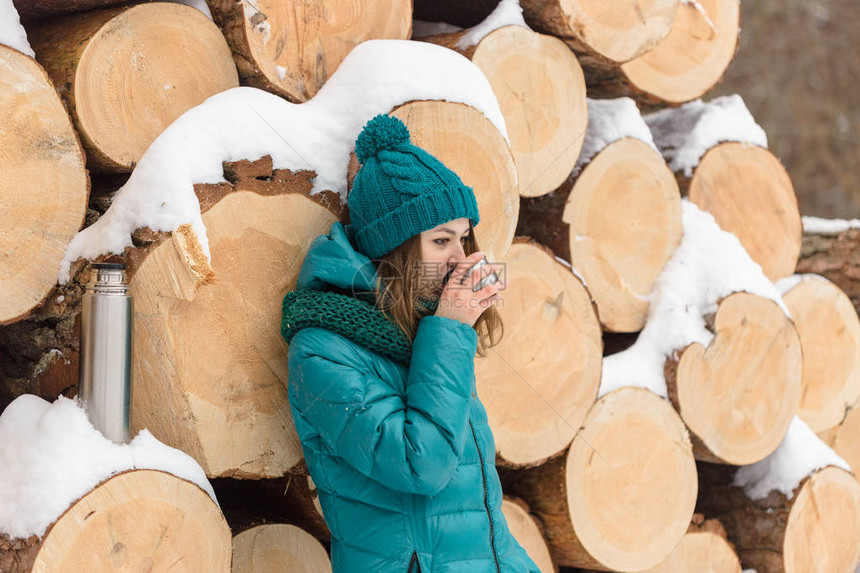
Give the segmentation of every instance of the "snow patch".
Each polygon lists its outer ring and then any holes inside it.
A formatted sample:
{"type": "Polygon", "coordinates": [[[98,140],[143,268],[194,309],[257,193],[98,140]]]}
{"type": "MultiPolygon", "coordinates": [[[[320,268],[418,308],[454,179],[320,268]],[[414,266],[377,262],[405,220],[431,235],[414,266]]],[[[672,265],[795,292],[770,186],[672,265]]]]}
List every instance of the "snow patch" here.
{"type": "Polygon", "coordinates": [[[583,167],[589,163],[597,154],[610,144],[626,137],[633,137],[643,141],[660,153],[654,142],[651,132],[642,117],[634,100],[628,97],[623,97],[612,99],[593,99],[587,98],[588,114],[588,123],[581,151],[573,170],[572,175],[577,176],[583,167]]]}
{"type": "Polygon", "coordinates": [[[783,296],[803,281],[808,280],[821,280],[829,283],[830,281],[826,278],[820,275],[812,273],[806,273],[802,274],[796,274],[777,280],[774,284],[781,294],[783,296]]]}
{"type": "Polygon", "coordinates": [[[128,444],[114,444],[94,428],[77,401],[60,396],[55,402],[50,403],[34,395],[22,395],[9,404],[0,416],[0,503],[0,532],[15,538],[25,538],[32,535],[43,536],[47,528],[75,501],[93,489],[97,484],[118,473],[132,469],[153,469],[166,471],[198,485],[218,504],[215,494],[203,470],[195,460],[180,450],[166,446],[144,429],[128,444]]]}
{"type": "Polygon", "coordinates": [[[19,16],[12,0],[0,0],[0,43],[8,46],[34,58],[35,55],[28,41],[25,30],[21,25],[19,16]]]}
{"type": "Polygon", "coordinates": [[[742,487],[749,498],[755,500],[766,497],[772,490],[777,490],[789,497],[804,478],[819,469],[829,466],[836,466],[850,472],[851,468],[845,460],[838,455],[817,436],[801,418],[794,416],[787,432],[780,445],[772,454],[757,463],[740,467],[733,480],[733,485],[742,487]]]}
{"type": "Polygon", "coordinates": [[[767,137],[765,132],[755,121],[739,94],[717,97],[706,103],[698,99],[676,108],[669,108],[645,115],[644,120],[650,129],[654,140],[674,172],[683,171],[685,176],[691,177],[702,156],[712,147],[722,142],[743,142],[767,148],[767,137]]]}
{"type": "Polygon", "coordinates": [[[834,234],[846,231],[852,229],[860,229],[860,219],[852,219],[848,220],[842,219],[830,219],[807,216],[802,216],[802,226],[804,232],[826,234],[834,234]]]}
{"type": "Polygon", "coordinates": [[[686,199],[682,199],[682,221],[684,234],[681,243],[656,280],[654,288],[648,298],[650,302],[646,323],[634,344],[626,350],[604,358],[598,397],[623,386],[641,386],[663,397],[667,397],[667,389],[663,371],[665,360],[674,352],[694,342],[707,346],[714,336],[706,327],[704,316],[716,312],[718,300],[733,293],[741,291],[765,297],[775,302],[790,317],[779,291],[765,275],[760,265],[752,260],[736,236],[720,228],[711,214],[703,211],[686,199]]]}
{"type": "Polygon", "coordinates": [[[510,25],[518,25],[530,30],[522,15],[522,9],[518,0],[501,0],[493,11],[481,22],[475,26],[470,28],[460,37],[456,46],[459,49],[464,50],[479,43],[485,36],[499,28],[510,25]]]}
{"type": "Polygon", "coordinates": [[[257,88],[241,86],[216,94],[180,116],[153,141],[124,185],[117,192],[108,210],[92,225],[76,234],[65,251],[58,278],[62,285],[69,280],[71,263],[82,257],[90,259],[105,253],[120,253],[132,244],[131,233],[144,225],[156,231],[171,231],[190,222],[207,257],[211,260],[208,241],[193,183],[223,183],[222,163],[271,155],[274,169],[313,170],[316,174],[311,194],[330,189],[346,199],[348,163],[355,139],[368,119],[411,100],[443,100],[468,104],[482,112],[509,142],[504,119],[489,82],[477,66],[457,52],[433,44],[410,40],[374,39],[357,44],[311,101],[296,104],[257,88]]]}

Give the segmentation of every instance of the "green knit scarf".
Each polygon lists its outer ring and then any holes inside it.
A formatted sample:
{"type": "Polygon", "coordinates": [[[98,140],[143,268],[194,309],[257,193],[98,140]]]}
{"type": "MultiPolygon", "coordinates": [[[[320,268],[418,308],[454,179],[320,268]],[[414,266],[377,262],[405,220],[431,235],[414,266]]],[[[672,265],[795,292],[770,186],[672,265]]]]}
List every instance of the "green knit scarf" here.
{"type": "MultiPolygon", "coordinates": [[[[308,289],[300,289],[288,292],[285,296],[282,307],[282,317],[281,334],[288,344],[299,330],[306,327],[321,327],[339,333],[360,345],[404,365],[408,365],[411,357],[411,343],[405,333],[372,302],[376,299],[373,294],[357,294],[351,295],[339,292],[308,289]]],[[[427,308],[432,309],[435,305],[421,302],[427,308]]]]}

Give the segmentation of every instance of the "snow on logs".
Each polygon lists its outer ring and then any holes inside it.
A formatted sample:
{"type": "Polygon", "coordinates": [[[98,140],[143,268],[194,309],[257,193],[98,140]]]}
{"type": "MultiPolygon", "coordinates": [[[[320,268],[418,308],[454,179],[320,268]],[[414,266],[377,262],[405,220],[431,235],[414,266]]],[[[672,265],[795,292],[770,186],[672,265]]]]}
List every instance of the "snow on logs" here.
{"type": "Polygon", "coordinates": [[[761,265],[768,278],[774,281],[792,274],[796,267],[801,246],[801,218],[792,183],[783,165],[767,148],[766,134],[755,122],[738,94],[714,99],[706,103],[695,101],[674,109],[666,109],[643,116],[653,135],[653,140],[676,173],[681,192],[702,209],[713,215],[720,227],[736,235],[754,260],[761,265]]]}
{"type": "Polygon", "coordinates": [[[616,66],[588,66],[585,70],[589,96],[594,98],[631,97],[645,110],[671,104],[677,105],[701,97],[717,84],[737,51],[740,19],[740,2],[736,0],[708,0],[684,1],[678,5],[671,32],[646,53],[616,66]]]}
{"type": "Polygon", "coordinates": [[[696,458],[738,464],[757,462],[777,448],[799,405],[801,390],[801,346],[797,332],[776,286],[768,280],[734,235],[721,229],[712,216],[684,198],[683,203],[683,240],[661,273],[650,296],[649,319],[631,347],[604,358],[600,394],[627,385],[643,386],[671,400],[692,434],[696,458]]]}
{"type": "Polygon", "coordinates": [[[744,566],[753,568],[760,573],[816,572],[814,573],[852,572],[860,557],[860,485],[843,460],[826,447],[799,418],[795,418],[778,450],[761,462],[739,468],[704,463],[699,465],[700,494],[697,509],[707,516],[719,518],[737,549],[744,566]]]}
{"type": "Polygon", "coordinates": [[[148,431],[139,432],[129,444],[114,444],[93,427],[80,403],[61,396],[53,404],[29,393],[16,398],[0,414],[0,483],[3,487],[3,501],[0,505],[0,569],[6,573],[69,571],[94,573],[123,570],[165,571],[178,563],[199,565],[201,570],[224,573],[230,570],[231,535],[212,488],[199,465],[191,457],[156,440],[148,431]]]}
{"type": "Polygon", "coordinates": [[[513,470],[500,466],[499,473],[505,491],[522,498],[545,526],[545,535],[558,565],[631,572],[657,565],[669,555],[687,530],[692,517],[697,494],[696,467],[688,434],[681,419],[666,400],[643,388],[627,387],[605,394],[593,405],[571,445],[565,452],[538,466],[513,470]]]}
{"type": "Polygon", "coordinates": [[[298,527],[288,524],[272,523],[257,526],[244,531],[233,537],[233,550],[232,573],[268,573],[274,571],[305,571],[317,573],[330,573],[332,569],[329,556],[323,545],[313,537],[298,527]]]}
{"type": "Polygon", "coordinates": [[[210,477],[273,478],[289,473],[301,460],[301,451],[289,415],[286,396],[286,347],[279,333],[282,294],[293,288],[304,254],[312,239],[329,231],[332,223],[344,216],[351,145],[366,120],[408,102],[394,111],[410,128],[416,141],[450,165],[476,190],[484,224],[478,238],[487,253],[505,253],[513,237],[519,198],[515,168],[505,136],[504,121],[487,80],[473,64],[454,52],[432,44],[394,40],[370,40],[356,47],[311,103],[294,104],[261,90],[245,86],[220,93],[182,115],[155,140],[102,217],[77,235],[68,248],[58,278],[65,283],[78,259],[118,256],[129,264],[130,289],[135,299],[135,382],[132,419],[135,430],[147,426],[159,439],[194,456],[210,477]],[[230,157],[262,157],[243,166],[221,164],[230,157]],[[404,64],[427,65],[427,72],[416,78],[404,64]],[[449,88],[440,78],[457,78],[449,88]],[[439,100],[420,101],[423,92],[439,100]],[[374,91],[357,90],[370,81],[374,91]]]}
{"type": "Polygon", "coordinates": [[[471,59],[488,78],[504,115],[519,176],[521,196],[533,197],[549,193],[563,183],[574,166],[582,145],[582,135],[587,123],[586,89],[582,70],[573,52],[558,38],[536,33],[521,25],[507,25],[493,30],[474,44],[469,36],[480,29],[472,29],[420,38],[458,51],[471,59]]]}
{"type": "Polygon", "coordinates": [[[121,570],[167,570],[180,562],[193,563],[193,569],[215,573],[229,573],[232,553],[230,530],[218,506],[209,495],[194,483],[160,470],[131,470],[116,475],[102,482],[72,505],[47,531],[44,536],[12,541],[0,540],[0,569],[6,573],[65,571],[85,571],[89,573],[106,573],[121,570]]]}
{"type": "Polygon", "coordinates": [[[583,277],[596,304],[603,330],[634,333],[643,327],[648,309],[647,295],[651,292],[656,278],[679,244],[682,236],[680,193],[674,177],[652,142],[650,134],[633,101],[627,97],[614,100],[589,100],[589,123],[582,152],[575,168],[566,182],[553,192],[540,197],[522,197],[517,234],[531,237],[551,249],[558,256],[573,263],[573,268],[583,277]]]}
{"type": "Polygon", "coordinates": [[[0,324],[10,323],[24,318],[47,297],[56,283],[56,273],[68,243],[84,223],[90,187],[83,149],[62,102],[43,68],[32,58],[4,45],[0,45],[0,101],[0,162],[14,169],[0,169],[0,211],[4,214],[0,228],[0,324]]]}
{"type": "Polygon", "coordinates": [[[692,433],[697,459],[739,465],[757,462],[771,453],[778,447],[800,403],[802,358],[801,343],[794,324],[778,305],[765,297],[739,292],[722,299],[714,316],[707,319],[715,336],[707,346],[696,341],[680,352],[680,357],[667,359],[665,374],[669,397],[692,433]]]}
{"type": "Polygon", "coordinates": [[[374,38],[408,39],[411,33],[412,5],[411,0],[361,0],[344,4],[297,1],[259,0],[252,2],[237,2],[233,0],[207,0],[213,19],[221,28],[233,52],[233,56],[244,84],[264,89],[296,102],[310,100],[334,72],[353,47],[362,42],[374,38]]]}
{"type": "Polygon", "coordinates": [[[511,467],[538,465],[567,448],[596,397],[600,379],[602,356],[601,330],[588,292],[567,264],[555,259],[545,247],[525,238],[516,238],[501,262],[504,266],[504,279],[509,282],[504,292],[504,303],[496,306],[505,324],[505,333],[495,350],[484,357],[476,357],[476,384],[493,431],[496,447],[496,462],[511,467]]]}
{"type": "MultiPolygon", "coordinates": [[[[282,295],[293,287],[306,250],[313,238],[328,232],[332,223],[344,216],[344,205],[330,191],[311,195],[313,172],[293,173],[287,170],[273,170],[270,157],[230,167],[229,183],[195,186],[212,256],[210,264],[203,253],[199,238],[189,224],[155,238],[145,249],[129,253],[129,284],[135,300],[135,377],[133,421],[136,428],[147,427],[162,441],[192,454],[211,477],[274,478],[292,470],[301,459],[301,450],[289,416],[286,393],[286,346],[279,334],[282,295]]],[[[478,238],[486,252],[505,252],[512,238],[518,197],[514,164],[504,138],[483,114],[462,103],[417,100],[392,111],[410,127],[414,142],[442,159],[476,190],[479,206],[488,223],[478,238]]]]}
{"type": "Polygon", "coordinates": [[[226,41],[217,26],[197,9],[184,5],[165,2],[155,2],[76,14],[57,19],[42,20],[28,27],[28,36],[38,61],[44,65],[56,87],[65,100],[87,152],[90,169],[129,172],[155,138],[181,114],[216,93],[238,86],[238,76],[226,41]]]}

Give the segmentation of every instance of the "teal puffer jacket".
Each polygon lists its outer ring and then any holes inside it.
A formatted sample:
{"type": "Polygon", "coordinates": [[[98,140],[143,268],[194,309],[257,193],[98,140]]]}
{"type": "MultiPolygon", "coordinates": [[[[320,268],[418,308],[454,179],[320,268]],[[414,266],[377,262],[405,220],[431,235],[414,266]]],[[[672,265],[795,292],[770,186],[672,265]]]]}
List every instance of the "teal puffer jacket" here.
{"type": "MultiPolygon", "coordinates": [[[[288,393],[290,406],[307,465],[316,486],[323,515],[330,532],[333,573],[540,573],[538,568],[510,532],[502,510],[502,489],[495,466],[495,446],[485,409],[476,394],[474,363],[478,337],[474,328],[454,319],[429,315],[420,321],[407,364],[371,350],[330,314],[317,327],[305,321],[299,329],[294,322],[299,312],[285,300],[282,333],[288,342],[288,393]]],[[[339,293],[373,292],[376,276],[371,260],[353,249],[344,226],[336,221],[327,235],[319,235],[313,242],[300,271],[296,288],[339,293]]]]}

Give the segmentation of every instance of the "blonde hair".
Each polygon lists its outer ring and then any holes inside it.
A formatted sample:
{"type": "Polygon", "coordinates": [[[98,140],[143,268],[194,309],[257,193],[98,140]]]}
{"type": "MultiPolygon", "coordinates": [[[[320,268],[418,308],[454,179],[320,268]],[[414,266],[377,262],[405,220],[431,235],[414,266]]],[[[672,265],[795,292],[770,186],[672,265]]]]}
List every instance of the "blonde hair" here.
{"type": "MultiPolygon", "coordinates": [[[[378,305],[384,314],[396,323],[412,343],[421,319],[435,312],[425,307],[420,303],[420,285],[422,277],[419,273],[422,259],[421,237],[418,233],[390,252],[379,257],[373,261],[378,275],[376,290],[378,305]]],[[[487,349],[499,344],[504,332],[504,327],[500,314],[496,308],[490,306],[484,310],[475,323],[474,327],[478,335],[478,355],[484,357],[487,349]]],[[[469,232],[466,238],[464,249],[466,256],[479,250],[472,225],[470,221],[469,232]]]]}

